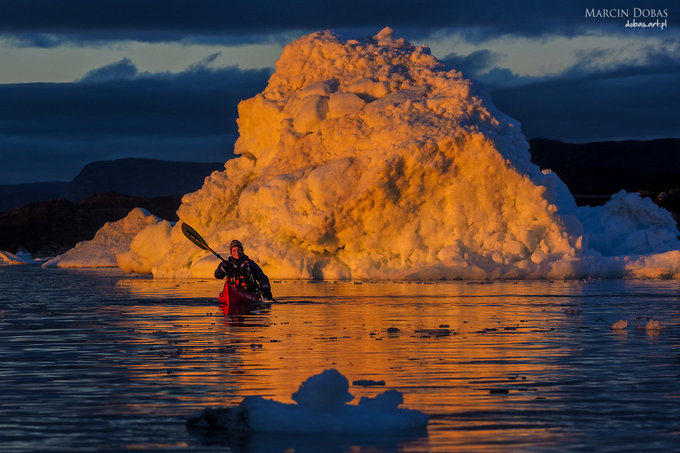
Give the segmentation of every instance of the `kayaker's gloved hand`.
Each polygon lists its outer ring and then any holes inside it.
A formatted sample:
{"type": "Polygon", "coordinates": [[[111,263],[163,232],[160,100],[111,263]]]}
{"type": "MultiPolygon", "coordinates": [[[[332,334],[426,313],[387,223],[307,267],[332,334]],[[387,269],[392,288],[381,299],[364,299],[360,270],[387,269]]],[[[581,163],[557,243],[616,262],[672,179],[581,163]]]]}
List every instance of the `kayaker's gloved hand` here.
{"type": "Polygon", "coordinates": [[[228,264],[224,261],[222,261],[218,266],[215,271],[214,274],[215,278],[220,279],[224,278],[227,274],[226,269],[226,264],[228,264]]]}
{"type": "Polygon", "coordinates": [[[269,300],[273,300],[273,296],[271,290],[271,288],[267,287],[265,287],[261,289],[264,297],[269,300]]]}

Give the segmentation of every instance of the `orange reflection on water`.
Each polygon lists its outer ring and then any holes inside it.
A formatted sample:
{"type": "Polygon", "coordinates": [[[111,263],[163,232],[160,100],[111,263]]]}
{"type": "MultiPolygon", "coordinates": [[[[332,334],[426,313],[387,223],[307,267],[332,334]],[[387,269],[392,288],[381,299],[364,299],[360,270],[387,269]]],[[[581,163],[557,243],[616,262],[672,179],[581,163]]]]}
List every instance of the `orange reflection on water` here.
{"type": "MultiPolygon", "coordinates": [[[[497,413],[531,403],[539,396],[532,384],[538,377],[561,372],[556,356],[577,352],[579,345],[571,346],[568,338],[560,339],[561,350],[553,350],[557,325],[566,321],[562,308],[553,306],[552,294],[580,294],[578,283],[531,284],[531,296],[522,283],[471,284],[459,282],[445,284],[277,282],[274,289],[279,302],[269,309],[253,312],[223,313],[215,299],[221,287],[220,281],[173,281],[132,279],[121,281],[119,286],[150,303],[128,306],[120,318],[122,325],[135,331],[134,342],[150,350],[150,360],[130,370],[140,379],[170,378],[184,386],[211,389],[199,394],[190,392],[179,397],[198,406],[235,404],[245,395],[259,395],[288,403],[302,381],[324,369],[336,368],[351,381],[365,379],[386,381],[386,387],[351,387],[354,397],[371,396],[393,387],[404,392],[405,406],[434,414],[497,413]],[[168,297],[167,303],[158,303],[158,298],[168,297]],[[162,376],[163,370],[169,370],[169,376],[162,376]]],[[[470,425],[480,425],[475,435],[487,436],[495,421],[466,421],[466,430],[437,430],[437,436],[447,436],[445,444],[470,443],[470,425]]],[[[517,437],[531,436],[535,442],[541,427],[518,428],[512,434],[517,437]]],[[[578,315],[567,320],[578,323],[578,315]]]]}

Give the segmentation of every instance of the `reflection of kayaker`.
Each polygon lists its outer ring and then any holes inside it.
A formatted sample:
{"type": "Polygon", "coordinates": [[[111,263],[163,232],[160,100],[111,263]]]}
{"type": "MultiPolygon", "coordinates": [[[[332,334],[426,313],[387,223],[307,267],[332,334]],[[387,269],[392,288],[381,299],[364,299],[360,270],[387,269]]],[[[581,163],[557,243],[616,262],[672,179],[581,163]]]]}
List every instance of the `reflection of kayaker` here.
{"type": "Polygon", "coordinates": [[[260,267],[243,252],[243,246],[241,242],[237,240],[233,240],[230,245],[230,251],[231,255],[228,259],[221,262],[215,270],[215,278],[221,279],[226,277],[228,281],[238,289],[253,292],[259,290],[266,299],[271,300],[273,299],[270,282],[260,267]]]}

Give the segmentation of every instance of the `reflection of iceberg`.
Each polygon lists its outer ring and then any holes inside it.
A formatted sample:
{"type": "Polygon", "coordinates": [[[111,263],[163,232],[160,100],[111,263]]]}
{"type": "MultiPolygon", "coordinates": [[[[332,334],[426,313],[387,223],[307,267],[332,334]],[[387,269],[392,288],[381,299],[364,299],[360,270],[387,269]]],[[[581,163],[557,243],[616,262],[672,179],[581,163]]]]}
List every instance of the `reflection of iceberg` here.
{"type": "Polygon", "coordinates": [[[345,404],[354,398],[348,391],[348,380],[335,369],[329,369],[306,380],[292,397],[297,404],[287,404],[263,398],[258,396],[246,397],[241,404],[233,408],[206,409],[190,417],[187,423],[190,427],[209,429],[218,428],[233,432],[306,433],[370,433],[423,428],[427,425],[429,418],[426,414],[415,410],[398,408],[403,401],[402,394],[395,390],[386,391],[372,398],[362,397],[357,406],[345,404]]]}
{"type": "MultiPolygon", "coordinates": [[[[246,243],[246,252],[259,261],[272,278],[466,278],[470,279],[539,278],[594,276],[680,277],[679,233],[670,215],[637,195],[619,194],[603,208],[577,208],[565,185],[551,171],[542,171],[530,161],[528,146],[517,122],[497,110],[485,90],[453,71],[447,71],[426,49],[395,38],[387,28],[371,39],[343,41],[329,32],[309,34],[286,47],[264,92],[239,103],[239,137],[234,150],[241,157],[226,162],[224,172],[214,172],[199,191],[185,196],[178,216],[199,230],[213,247],[223,251],[234,236],[246,243]]],[[[176,228],[142,234],[135,250],[125,256],[125,262],[140,264],[133,269],[164,277],[211,276],[216,259],[193,247],[176,228]],[[163,247],[140,247],[140,242],[161,243],[163,247]]]]}

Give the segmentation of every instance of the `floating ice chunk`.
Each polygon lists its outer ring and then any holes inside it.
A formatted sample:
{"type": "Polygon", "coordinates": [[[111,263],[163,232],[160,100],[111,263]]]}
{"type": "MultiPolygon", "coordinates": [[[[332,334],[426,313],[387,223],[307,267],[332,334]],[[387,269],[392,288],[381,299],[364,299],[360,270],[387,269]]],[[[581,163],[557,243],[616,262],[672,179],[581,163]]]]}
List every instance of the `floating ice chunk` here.
{"type": "Polygon", "coordinates": [[[362,386],[366,387],[371,386],[385,386],[385,381],[383,380],[378,381],[372,380],[356,380],[352,382],[352,385],[357,386],[362,386]]]}
{"type": "Polygon", "coordinates": [[[611,200],[602,207],[578,207],[578,215],[583,224],[585,230],[589,235],[589,245],[604,255],[608,256],[662,253],[678,249],[678,237],[680,233],[673,218],[669,212],[657,206],[648,198],[642,198],[636,193],[628,193],[622,191],[612,196],[611,200]]]}
{"type": "Polygon", "coordinates": [[[611,327],[612,330],[622,330],[626,329],[628,325],[628,321],[626,320],[619,320],[612,324],[611,327]]]}
{"type": "Polygon", "coordinates": [[[337,410],[354,398],[348,391],[349,386],[348,381],[341,373],[334,369],[329,369],[317,375],[312,376],[302,383],[297,391],[292,395],[292,399],[297,402],[298,406],[307,409],[318,411],[333,411],[337,410]]]}
{"type": "Polygon", "coordinates": [[[665,327],[659,321],[652,319],[650,319],[647,323],[645,327],[645,330],[649,332],[650,331],[659,331],[664,329],[665,327]]]}
{"type": "Polygon", "coordinates": [[[362,397],[358,405],[349,405],[345,403],[354,398],[348,392],[348,380],[336,370],[329,369],[304,381],[292,398],[299,404],[287,404],[254,396],[245,398],[240,405],[232,408],[209,408],[192,415],[187,421],[188,427],[219,428],[229,431],[241,431],[284,433],[368,433],[423,428],[427,425],[429,418],[426,414],[415,410],[399,408],[403,401],[403,395],[395,390],[387,391],[373,398],[362,397]]]}
{"type": "Polygon", "coordinates": [[[0,251],[0,266],[18,265],[25,264],[31,264],[37,262],[30,253],[22,249],[21,249],[15,254],[5,251],[0,251]]]}
{"type": "Polygon", "coordinates": [[[649,255],[645,255],[624,257],[622,260],[625,266],[626,274],[632,277],[642,279],[680,279],[680,251],[674,250],[668,252],[649,255]]]}
{"type": "MultiPolygon", "coordinates": [[[[160,222],[160,219],[141,208],[133,208],[125,218],[115,222],[108,222],[97,232],[92,240],[80,242],[72,249],[44,263],[43,267],[78,268],[85,267],[117,267],[116,255],[128,251],[135,235],[148,226],[160,222]]],[[[150,241],[149,246],[155,242],[150,241]]]]}
{"type": "MultiPolygon", "coordinates": [[[[392,411],[397,409],[403,402],[403,395],[401,392],[394,390],[388,390],[372,398],[368,397],[362,397],[359,402],[358,406],[363,408],[384,411],[392,411]]],[[[384,385],[384,381],[380,381],[372,385],[384,385]]]]}

